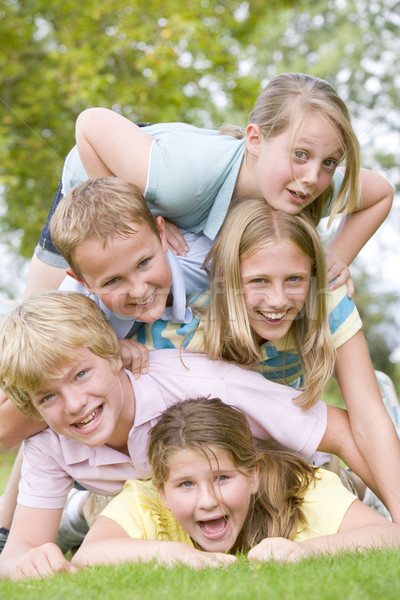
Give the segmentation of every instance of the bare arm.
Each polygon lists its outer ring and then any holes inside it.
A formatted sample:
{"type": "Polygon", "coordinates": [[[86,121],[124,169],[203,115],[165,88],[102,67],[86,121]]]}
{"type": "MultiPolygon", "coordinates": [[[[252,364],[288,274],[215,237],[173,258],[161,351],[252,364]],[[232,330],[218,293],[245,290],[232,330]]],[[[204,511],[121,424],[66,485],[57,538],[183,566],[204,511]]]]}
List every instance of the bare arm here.
{"type": "Polygon", "coordinates": [[[359,332],[337,350],[336,375],[347,408],[354,439],[364,459],[373,473],[377,488],[377,495],[381,498],[388,508],[394,521],[400,524],[400,442],[393,424],[383,404],[379,386],[372,366],[368,348],[363,333],[359,332]]]}
{"type": "Polygon", "coordinates": [[[19,580],[28,577],[45,577],[62,571],[73,572],[77,569],[64,557],[60,549],[54,542],[58,530],[62,509],[56,510],[35,509],[17,505],[13,522],[9,536],[4,549],[0,556],[0,576],[6,579],[19,580]]]}
{"type": "Polygon", "coordinates": [[[346,410],[333,406],[328,405],[328,418],[326,431],[317,450],[319,451],[334,454],[340,457],[366,484],[371,489],[378,495],[378,490],[373,473],[362,456],[355,442],[351,428],[348,414],[346,410]]]}
{"type": "MultiPolygon", "coordinates": [[[[351,213],[343,217],[334,237],[327,247],[328,253],[332,253],[347,265],[351,264],[354,259],[383,222],[389,213],[393,202],[394,190],[390,183],[383,177],[372,171],[360,169],[360,197],[356,209],[351,213]]],[[[343,276],[339,276],[331,288],[334,289],[346,281],[348,274],[343,280],[343,276]]],[[[336,271],[327,271],[330,280],[337,276],[336,271]]]]}
{"type": "Polygon", "coordinates": [[[46,428],[47,424],[40,420],[32,419],[24,415],[6,396],[2,390],[0,390],[0,445],[4,448],[11,448],[25,439],[46,428]]]}
{"type": "Polygon", "coordinates": [[[31,262],[25,289],[24,294],[24,298],[26,298],[37,292],[52,290],[57,290],[66,276],[66,272],[64,268],[52,266],[42,261],[35,255],[33,255],[31,262]]]}
{"type": "Polygon", "coordinates": [[[147,562],[155,559],[158,563],[170,566],[176,563],[186,564],[196,568],[228,565],[236,560],[234,556],[221,553],[213,553],[203,552],[179,542],[160,540],[134,539],[130,538],[123,528],[110,518],[100,516],[89,531],[84,541],[71,561],[76,567],[84,567],[88,565],[120,564],[124,562],[147,562]]]}
{"type": "Polygon", "coordinates": [[[129,120],[113,111],[102,108],[91,108],[80,114],[76,123],[76,140],[79,154],[88,176],[92,178],[114,175],[137,185],[144,194],[146,186],[149,164],[150,150],[153,138],[139,127],[129,120]]]}
{"type": "Polygon", "coordinates": [[[264,540],[250,551],[248,555],[250,560],[267,561],[271,559],[284,562],[292,562],[311,555],[329,555],[347,551],[351,552],[360,551],[370,548],[381,548],[392,547],[396,548],[400,546],[400,526],[390,522],[357,499],[350,506],[337,533],[313,538],[300,542],[291,541],[284,538],[269,538],[264,540]]]}

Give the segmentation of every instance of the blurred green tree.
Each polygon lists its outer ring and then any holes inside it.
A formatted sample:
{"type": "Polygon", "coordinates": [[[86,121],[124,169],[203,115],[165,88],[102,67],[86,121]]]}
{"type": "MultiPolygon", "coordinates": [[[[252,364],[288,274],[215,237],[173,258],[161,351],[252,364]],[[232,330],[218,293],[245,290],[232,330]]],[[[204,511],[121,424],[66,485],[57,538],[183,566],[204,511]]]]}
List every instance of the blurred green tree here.
{"type": "MultiPolygon", "coordinates": [[[[288,0],[252,0],[248,3],[238,0],[190,0],[183,2],[176,0],[136,0],[127,4],[116,0],[99,0],[51,2],[44,0],[4,0],[0,9],[0,87],[1,91],[0,148],[0,179],[6,211],[2,218],[4,230],[21,232],[20,254],[30,256],[44,222],[61,173],[64,158],[74,143],[74,123],[79,112],[89,106],[105,106],[118,111],[134,121],[185,121],[200,125],[219,126],[232,94],[241,79],[242,58],[248,45],[253,42],[258,22],[273,22],[277,14],[288,6],[300,3],[288,0]]],[[[244,123],[260,88],[258,76],[247,78],[241,91],[246,107],[241,119],[244,123]]]]}

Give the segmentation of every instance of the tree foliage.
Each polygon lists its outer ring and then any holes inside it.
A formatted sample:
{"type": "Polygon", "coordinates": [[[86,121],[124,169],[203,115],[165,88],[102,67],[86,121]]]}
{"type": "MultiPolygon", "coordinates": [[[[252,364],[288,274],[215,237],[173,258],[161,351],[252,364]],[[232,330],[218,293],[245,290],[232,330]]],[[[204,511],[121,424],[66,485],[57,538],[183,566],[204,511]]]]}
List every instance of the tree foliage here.
{"type": "MultiPolygon", "coordinates": [[[[65,156],[74,143],[74,123],[79,112],[89,106],[104,106],[115,109],[134,121],[185,121],[200,125],[221,124],[221,103],[226,104],[240,80],[241,61],[246,49],[252,42],[259,21],[272,22],[275,14],[296,2],[277,0],[253,0],[249,3],[233,0],[188,0],[184,3],[177,0],[139,0],[124,3],[119,0],[98,0],[51,2],[44,0],[4,0],[0,9],[0,47],[1,116],[0,127],[0,181],[4,187],[4,199],[7,210],[1,221],[9,231],[22,231],[20,253],[30,256],[47,213],[61,173],[65,156]]],[[[254,77],[247,81],[241,93],[246,96],[246,114],[250,111],[252,103],[258,93],[260,82],[254,77]]]]}

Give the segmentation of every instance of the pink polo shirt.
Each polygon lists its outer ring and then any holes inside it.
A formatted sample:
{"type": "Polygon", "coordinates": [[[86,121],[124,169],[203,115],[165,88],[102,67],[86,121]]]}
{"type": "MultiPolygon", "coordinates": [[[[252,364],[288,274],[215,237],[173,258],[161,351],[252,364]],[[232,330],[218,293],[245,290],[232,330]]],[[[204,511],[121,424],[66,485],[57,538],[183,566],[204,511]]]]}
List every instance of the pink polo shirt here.
{"type": "Polygon", "coordinates": [[[90,490],[113,496],[121,490],[126,479],[150,477],[150,471],[147,459],[147,447],[149,431],[165,408],[180,400],[205,396],[219,397],[223,401],[242,410],[246,414],[254,436],[261,439],[273,438],[283,445],[306,456],[310,456],[318,447],[326,429],[327,407],[322,400],[306,412],[294,404],[293,399],[300,393],[291,388],[268,381],[261,374],[227,363],[209,360],[205,355],[169,349],[150,352],[150,372],[136,380],[127,372],[133,387],[136,403],[136,414],[128,440],[129,457],[107,446],[92,448],[62,436],[48,429],[26,440],[23,445],[24,457],[18,499],[18,504],[38,508],[62,508],[69,490],[75,480],[90,490]]]}

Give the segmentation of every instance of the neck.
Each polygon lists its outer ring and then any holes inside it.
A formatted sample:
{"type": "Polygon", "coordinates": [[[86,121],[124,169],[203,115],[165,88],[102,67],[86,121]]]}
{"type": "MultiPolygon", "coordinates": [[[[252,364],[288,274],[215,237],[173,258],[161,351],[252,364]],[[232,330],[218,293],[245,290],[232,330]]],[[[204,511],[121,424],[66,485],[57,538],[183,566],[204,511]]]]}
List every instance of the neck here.
{"type": "Polygon", "coordinates": [[[242,164],[240,168],[233,194],[234,198],[240,197],[244,197],[257,196],[258,192],[252,181],[251,168],[252,162],[252,158],[246,150],[245,153],[242,164]]]}

